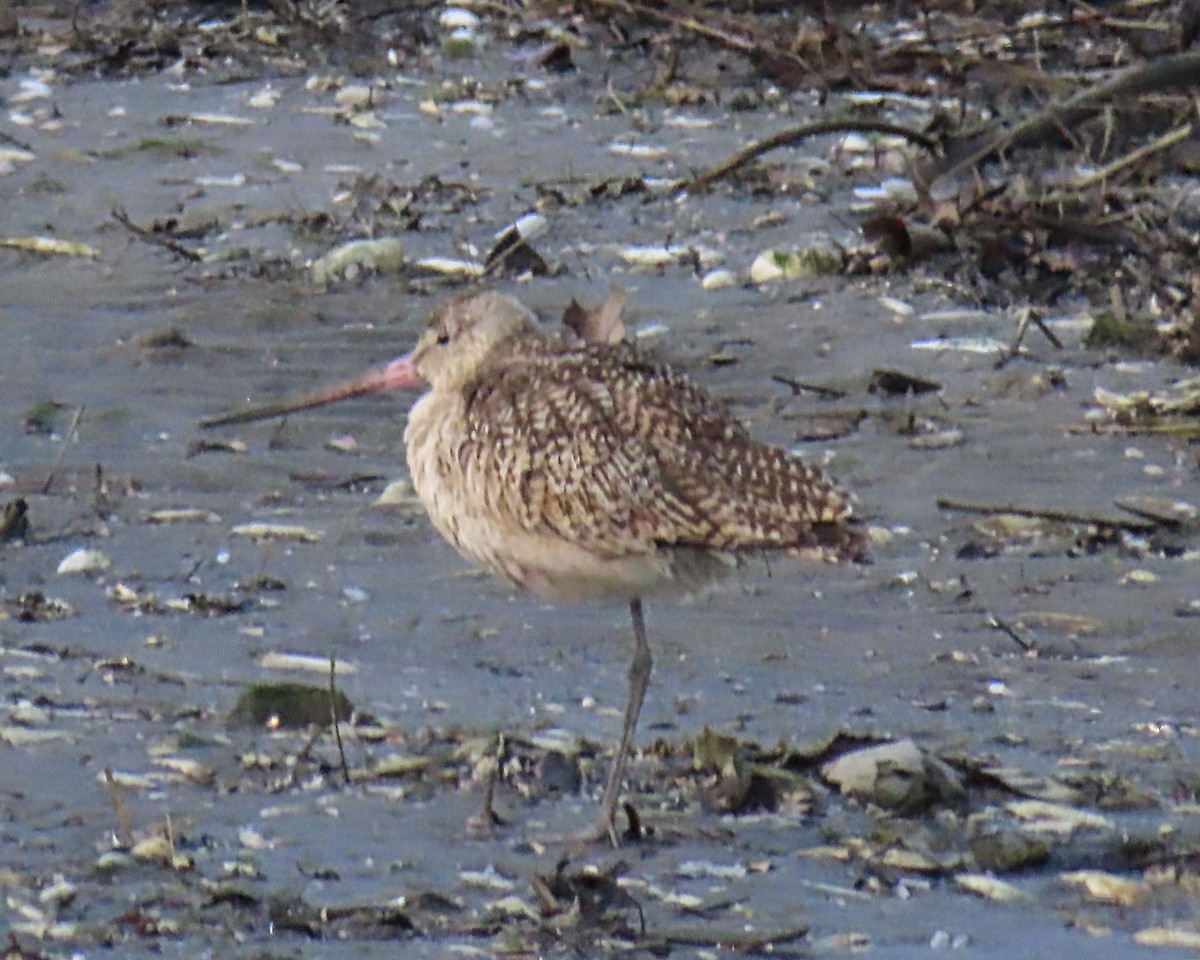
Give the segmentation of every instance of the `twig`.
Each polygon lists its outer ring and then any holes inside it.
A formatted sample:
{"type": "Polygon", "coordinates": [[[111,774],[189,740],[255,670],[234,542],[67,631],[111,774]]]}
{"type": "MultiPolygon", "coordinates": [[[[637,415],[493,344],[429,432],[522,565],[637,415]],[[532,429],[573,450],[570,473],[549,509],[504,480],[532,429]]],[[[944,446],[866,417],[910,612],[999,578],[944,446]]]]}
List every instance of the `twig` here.
{"type": "Polygon", "coordinates": [[[285,781],[289,788],[293,788],[299,785],[303,764],[311,759],[311,753],[317,742],[323,734],[325,728],[319,724],[313,724],[312,729],[307,739],[295,755],[295,762],[292,766],[289,774],[285,781]]]}
{"type": "Polygon", "coordinates": [[[744,930],[733,930],[723,933],[700,930],[682,929],[660,933],[647,941],[646,946],[657,944],[683,946],[722,948],[733,952],[757,954],[771,951],[773,947],[797,941],[806,937],[810,929],[808,925],[801,925],[793,928],[779,930],[774,932],[748,932],[744,930]]]}
{"type": "Polygon", "coordinates": [[[1006,354],[996,361],[994,368],[998,370],[1005,366],[1020,353],[1021,345],[1030,325],[1035,325],[1043,333],[1053,346],[1060,350],[1064,348],[1060,339],[1046,325],[1039,312],[1032,308],[1025,308],[1021,313],[1016,334],[1012,343],[1006,354]]]}
{"type": "Polygon", "coordinates": [[[1153,422],[1131,423],[1082,424],[1068,426],[1068,432],[1075,435],[1091,434],[1100,435],[1117,435],[1128,436],[1151,435],[1173,436],[1191,440],[1200,436],[1200,421],[1193,420],[1174,421],[1160,420],[1153,422]]]}
{"type": "Polygon", "coordinates": [[[936,141],[920,132],[903,126],[882,121],[850,119],[842,119],[807,123],[785,129],[748,145],[737,151],[724,161],[695,176],[691,181],[681,181],[676,188],[680,190],[698,191],[723,178],[764,153],[785,146],[793,145],[811,137],[836,133],[876,133],[901,137],[934,153],[939,149],[936,141]]]}
{"type": "Polygon", "coordinates": [[[938,509],[986,515],[1011,515],[1029,518],[1123,529],[1132,532],[1149,532],[1158,528],[1161,524],[1130,520],[1052,508],[1033,508],[1010,504],[985,504],[957,501],[946,498],[938,498],[936,502],[938,509]]]}
{"type": "Polygon", "coordinates": [[[184,259],[194,263],[202,262],[203,258],[195,252],[168,237],[160,236],[132,222],[125,210],[119,206],[112,210],[111,214],[114,219],[137,237],[150,244],[159,246],[184,259]]]}
{"type": "Polygon", "coordinates": [[[994,615],[989,615],[987,623],[994,629],[998,630],[1006,635],[1016,643],[1024,652],[1028,653],[1036,650],[1036,644],[1030,642],[1021,637],[1013,627],[994,615]]]}
{"type": "Polygon", "coordinates": [[[0,142],[6,143],[12,146],[30,153],[35,152],[31,144],[21,140],[10,134],[5,131],[0,130],[0,142]]]}
{"type": "Polygon", "coordinates": [[[76,409],[64,438],[62,445],[41,490],[43,496],[48,493],[65,457],[68,447],[74,435],[86,407],[82,405],[76,409]]]}
{"type": "Polygon", "coordinates": [[[1032,311],[1030,314],[1030,320],[1043,334],[1054,347],[1059,350],[1064,349],[1064,345],[1054,332],[1049,328],[1040,312],[1032,311]]]}
{"type": "Polygon", "coordinates": [[[1082,177],[1072,185],[1075,190],[1085,189],[1095,184],[1109,179],[1116,174],[1158,152],[1168,149],[1191,136],[1194,124],[1188,122],[1133,150],[1102,168],[1082,177]]]}
{"type": "Polygon", "coordinates": [[[345,753],[340,728],[340,719],[338,715],[338,701],[336,683],[336,662],[335,655],[331,649],[329,660],[330,665],[329,684],[331,718],[335,740],[340,760],[345,785],[349,785],[352,780],[345,753]]]}
{"type": "Polygon", "coordinates": [[[836,400],[846,398],[847,391],[822,385],[805,382],[782,375],[777,374],[772,376],[773,381],[789,388],[794,396],[806,392],[816,394],[823,398],[836,400]]]}

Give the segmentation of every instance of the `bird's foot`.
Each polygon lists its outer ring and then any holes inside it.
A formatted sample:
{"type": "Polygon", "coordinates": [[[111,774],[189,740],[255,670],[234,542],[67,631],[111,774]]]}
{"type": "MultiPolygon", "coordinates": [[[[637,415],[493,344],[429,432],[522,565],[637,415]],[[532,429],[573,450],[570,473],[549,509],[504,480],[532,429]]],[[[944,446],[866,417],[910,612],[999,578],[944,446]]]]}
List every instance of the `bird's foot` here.
{"type": "Polygon", "coordinates": [[[508,822],[497,812],[494,806],[495,789],[500,764],[498,759],[491,771],[486,785],[483,804],[479,813],[467,820],[467,831],[474,836],[486,836],[498,829],[507,826],[508,822]]]}
{"type": "Polygon", "coordinates": [[[620,806],[628,824],[623,831],[618,829],[617,810],[603,810],[591,829],[578,839],[586,845],[598,843],[606,843],[617,849],[624,844],[640,843],[646,837],[641,818],[636,809],[631,803],[627,802],[620,806]]]}
{"type": "Polygon", "coordinates": [[[590,828],[579,834],[560,835],[549,837],[541,837],[542,842],[550,844],[565,844],[568,848],[568,856],[575,856],[587,849],[599,845],[618,849],[622,845],[642,842],[647,836],[637,811],[630,803],[621,806],[629,825],[623,830],[619,830],[615,810],[611,815],[607,812],[603,811],[590,828]]]}

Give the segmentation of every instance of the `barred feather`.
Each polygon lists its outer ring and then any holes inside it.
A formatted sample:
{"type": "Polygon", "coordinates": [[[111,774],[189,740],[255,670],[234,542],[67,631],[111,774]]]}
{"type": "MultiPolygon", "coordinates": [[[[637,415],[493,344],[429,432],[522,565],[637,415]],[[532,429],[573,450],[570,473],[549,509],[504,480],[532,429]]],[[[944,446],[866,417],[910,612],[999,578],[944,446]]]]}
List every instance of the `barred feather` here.
{"type": "Polygon", "coordinates": [[[644,596],[651,593],[694,589],[731,566],[739,554],[763,550],[814,551],[834,560],[862,560],[866,542],[849,498],[821,473],[783,450],[756,442],[729,412],[688,379],[640,355],[632,346],[593,344],[539,331],[530,312],[511,297],[486,293],[449,301],[434,314],[413,355],[414,366],[431,388],[412,409],[405,437],[414,485],[437,528],[457,549],[492,572],[550,599],[644,596]]]}

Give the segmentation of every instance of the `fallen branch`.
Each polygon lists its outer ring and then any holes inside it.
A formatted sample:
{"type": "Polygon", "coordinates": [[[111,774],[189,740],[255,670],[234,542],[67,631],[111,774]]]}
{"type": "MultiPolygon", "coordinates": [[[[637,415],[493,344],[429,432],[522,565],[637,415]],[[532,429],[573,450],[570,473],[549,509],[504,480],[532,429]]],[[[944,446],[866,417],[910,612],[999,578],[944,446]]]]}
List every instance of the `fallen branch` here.
{"type": "Polygon", "coordinates": [[[888,122],[869,120],[842,119],[812,122],[785,129],[748,145],[737,151],[724,161],[695,176],[691,181],[680,181],[676,189],[696,192],[704,189],[712,183],[727,176],[759,156],[780,147],[793,145],[811,137],[839,133],[876,133],[900,137],[918,145],[931,152],[936,152],[939,148],[935,140],[916,130],[888,122]]]}
{"type": "Polygon", "coordinates": [[[1008,149],[1036,144],[1053,134],[1076,126],[1097,113],[1109,102],[1120,99],[1130,99],[1147,93],[1186,89],[1200,86],[1200,52],[1188,52],[1159,58],[1148,63],[1129,68],[1058,103],[1054,104],[1032,117],[987,137],[981,146],[976,141],[968,141],[949,151],[943,169],[933,172],[927,179],[927,187],[939,180],[953,177],[976,166],[1008,149]]]}
{"type": "Polygon", "coordinates": [[[1159,528],[1162,524],[1052,508],[1033,508],[1010,504],[986,504],[956,501],[946,498],[938,498],[936,502],[938,509],[985,515],[1009,515],[1075,524],[1085,524],[1093,526],[1121,529],[1137,533],[1149,532],[1159,528]]]}

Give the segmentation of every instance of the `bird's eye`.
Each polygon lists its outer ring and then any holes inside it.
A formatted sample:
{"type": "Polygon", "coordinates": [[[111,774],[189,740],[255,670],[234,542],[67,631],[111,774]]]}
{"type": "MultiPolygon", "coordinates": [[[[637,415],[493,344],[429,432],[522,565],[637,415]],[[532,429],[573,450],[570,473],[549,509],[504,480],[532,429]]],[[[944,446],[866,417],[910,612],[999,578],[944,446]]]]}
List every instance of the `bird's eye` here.
{"type": "Polygon", "coordinates": [[[440,346],[444,346],[448,345],[450,341],[450,337],[448,333],[441,333],[436,339],[436,343],[440,346]]]}

